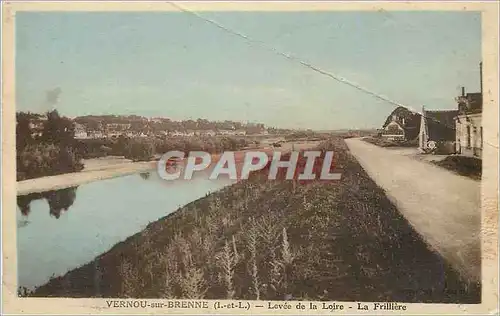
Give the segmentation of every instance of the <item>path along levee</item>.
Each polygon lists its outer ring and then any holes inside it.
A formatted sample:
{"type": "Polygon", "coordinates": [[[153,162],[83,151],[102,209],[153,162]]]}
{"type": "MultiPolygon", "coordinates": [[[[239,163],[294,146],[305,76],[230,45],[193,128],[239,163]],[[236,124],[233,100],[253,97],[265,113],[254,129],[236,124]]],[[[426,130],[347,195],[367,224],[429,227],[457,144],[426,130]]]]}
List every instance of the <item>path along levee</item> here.
{"type": "Polygon", "coordinates": [[[349,149],[372,179],[385,190],[387,195],[398,208],[401,213],[422,236],[433,249],[441,254],[467,281],[476,282],[481,281],[481,254],[480,235],[481,225],[480,190],[480,182],[458,175],[427,162],[418,160],[394,150],[383,148],[370,144],[359,139],[345,139],[349,149]]]}

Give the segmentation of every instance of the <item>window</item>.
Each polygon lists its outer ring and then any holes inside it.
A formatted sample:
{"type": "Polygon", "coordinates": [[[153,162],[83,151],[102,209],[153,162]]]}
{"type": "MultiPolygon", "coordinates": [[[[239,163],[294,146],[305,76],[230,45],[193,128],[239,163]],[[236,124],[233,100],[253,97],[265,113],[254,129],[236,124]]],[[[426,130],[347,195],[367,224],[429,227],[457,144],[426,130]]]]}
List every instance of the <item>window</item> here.
{"type": "Polygon", "coordinates": [[[467,143],[467,148],[470,148],[471,146],[471,130],[469,124],[466,128],[467,137],[466,135],[467,143]]]}
{"type": "Polygon", "coordinates": [[[481,125],[480,130],[480,147],[483,148],[483,128],[481,125]]]}

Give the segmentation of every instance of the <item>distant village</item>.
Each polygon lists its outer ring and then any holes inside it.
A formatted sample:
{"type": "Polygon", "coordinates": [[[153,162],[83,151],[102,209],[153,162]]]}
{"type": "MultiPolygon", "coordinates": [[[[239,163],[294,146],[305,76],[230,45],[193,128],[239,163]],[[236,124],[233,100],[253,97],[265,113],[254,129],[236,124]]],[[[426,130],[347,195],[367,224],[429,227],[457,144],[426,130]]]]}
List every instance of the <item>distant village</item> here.
{"type": "MultiPolygon", "coordinates": [[[[180,121],[173,121],[167,118],[159,117],[150,118],[134,115],[125,116],[119,115],[104,115],[98,116],[90,115],[73,118],[74,126],[74,135],[75,139],[96,139],[117,138],[121,136],[130,137],[161,137],[165,136],[176,137],[204,136],[208,137],[221,135],[222,136],[262,136],[281,133],[289,131],[289,130],[266,127],[262,124],[258,123],[245,123],[229,121],[217,122],[209,121],[204,119],[180,121]]],[[[30,122],[30,127],[34,136],[41,135],[44,123],[47,119],[46,115],[38,114],[32,114],[30,122]]]]}
{"type": "Polygon", "coordinates": [[[443,110],[431,109],[423,106],[420,113],[413,112],[403,107],[396,108],[387,118],[379,132],[379,136],[391,141],[408,142],[413,142],[419,149],[423,153],[456,154],[482,158],[483,140],[482,111],[483,106],[482,67],[482,62],[480,66],[480,91],[470,93],[463,87],[460,95],[455,98],[456,108],[452,110],[443,110]]]}

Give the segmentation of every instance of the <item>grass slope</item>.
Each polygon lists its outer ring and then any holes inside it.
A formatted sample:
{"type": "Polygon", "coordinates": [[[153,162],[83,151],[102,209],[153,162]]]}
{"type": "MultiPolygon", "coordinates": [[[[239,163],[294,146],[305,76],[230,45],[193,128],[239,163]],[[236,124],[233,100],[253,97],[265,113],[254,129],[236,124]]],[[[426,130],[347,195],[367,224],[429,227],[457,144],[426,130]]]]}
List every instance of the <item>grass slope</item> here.
{"type": "Polygon", "coordinates": [[[460,175],[465,176],[471,178],[475,180],[481,180],[482,174],[482,160],[475,157],[470,157],[455,155],[446,157],[444,160],[432,162],[439,166],[449,170],[460,175]]]}
{"type": "Polygon", "coordinates": [[[418,235],[350,154],[342,139],[334,139],[322,144],[322,149],[335,150],[336,167],[343,169],[343,179],[339,182],[321,182],[316,180],[302,184],[278,180],[268,181],[263,174],[254,175],[250,180],[239,183],[186,205],[174,213],[151,224],[143,231],[114,246],[111,250],[91,262],[52,280],[34,291],[31,296],[86,297],[123,297],[146,298],[267,299],[389,301],[412,302],[452,302],[471,303],[480,301],[479,285],[462,282],[457,275],[437,254],[430,250],[418,235]]]}

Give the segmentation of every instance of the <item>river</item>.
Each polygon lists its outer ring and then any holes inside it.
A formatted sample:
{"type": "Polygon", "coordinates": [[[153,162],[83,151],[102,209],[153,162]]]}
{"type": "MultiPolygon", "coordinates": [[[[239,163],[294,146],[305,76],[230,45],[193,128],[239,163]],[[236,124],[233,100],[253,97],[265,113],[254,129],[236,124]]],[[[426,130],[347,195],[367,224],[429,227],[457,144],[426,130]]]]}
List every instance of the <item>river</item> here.
{"type": "Polygon", "coordinates": [[[63,275],[68,271],[84,264],[110,249],[113,245],[142,230],[150,223],[173,212],[182,206],[232,183],[228,180],[209,181],[206,177],[189,180],[169,181],[161,180],[155,172],[127,176],[94,182],[77,187],[27,196],[18,197],[17,226],[18,270],[18,285],[29,289],[44,284],[53,276],[63,275]]]}

